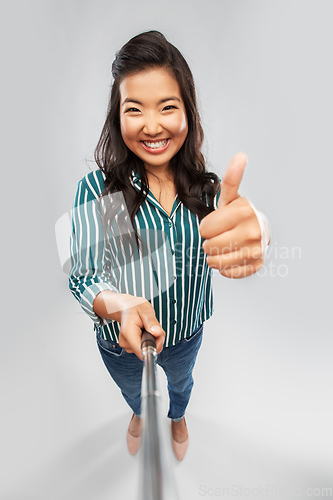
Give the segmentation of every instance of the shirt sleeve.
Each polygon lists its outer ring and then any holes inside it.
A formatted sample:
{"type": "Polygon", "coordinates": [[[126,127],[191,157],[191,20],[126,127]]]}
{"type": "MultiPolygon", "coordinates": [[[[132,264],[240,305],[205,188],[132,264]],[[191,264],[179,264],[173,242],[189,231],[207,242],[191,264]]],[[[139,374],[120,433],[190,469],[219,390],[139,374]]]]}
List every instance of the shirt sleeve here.
{"type": "Polygon", "coordinates": [[[103,221],[98,208],[98,198],[94,195],[84,179],[82,179],[78,185],[72,211],[72,228],[70,244],[71,269],[69,275],[69,287],[74,296],[79,302],[82,308],[99,328],[105,321],[95,313],[93,307],[94,300],[99,293],[105,290],[119,291],[111,282],[111,277],[109,271],[110,267],[105,258],[105,243],[103,221]]]}
{"type": "Polygon", "coordinates": [[[251,206],[254,211],[259,223],[261,232],[261,252],[263,257],[265,257],[265,254],[268,246],[271,240],[271,229],[270,224],[266,216],[261,212],[254,207],[250,200],[248,200],[251,206]]]}

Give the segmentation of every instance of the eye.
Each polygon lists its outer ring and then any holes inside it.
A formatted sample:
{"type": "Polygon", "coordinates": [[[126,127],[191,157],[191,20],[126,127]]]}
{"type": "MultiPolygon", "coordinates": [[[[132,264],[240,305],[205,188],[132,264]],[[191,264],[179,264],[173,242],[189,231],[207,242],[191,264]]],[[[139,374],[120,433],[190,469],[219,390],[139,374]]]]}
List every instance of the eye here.
{"type": "Polygon", "coordinates": [[[163,110],[177,109],[177,107],[172,105],[168,105],[164,107],[163,110]]]}
{"type": "Polygon", "coordinates": [[[125,112],[125,113],[130,112],[139,112],[140,110],[136,108],[132,107],[130,108],[128,108],[125,112]]]}

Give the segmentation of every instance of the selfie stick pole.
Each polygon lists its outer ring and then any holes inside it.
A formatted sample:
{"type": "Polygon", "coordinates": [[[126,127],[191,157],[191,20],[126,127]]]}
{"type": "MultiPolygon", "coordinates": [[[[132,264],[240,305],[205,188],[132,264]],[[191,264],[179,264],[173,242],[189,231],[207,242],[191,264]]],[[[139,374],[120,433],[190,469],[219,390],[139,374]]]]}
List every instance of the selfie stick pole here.
{"type": "Polygon", "coordinates": [[[157,356],[155,339],[153,335],[143,330],[141,347],[144,366],[142,381],[142,407],[141,414],[142,430],[140,488],[140,500],[176,500],[178,497],[175,490],[175,486],[174,482],[170,476],[170,468],[165,456],[161,431],[161,422],[159,412],[159,400],[160,396],[157,389],[156,376],[156,360],[157,356]]]}

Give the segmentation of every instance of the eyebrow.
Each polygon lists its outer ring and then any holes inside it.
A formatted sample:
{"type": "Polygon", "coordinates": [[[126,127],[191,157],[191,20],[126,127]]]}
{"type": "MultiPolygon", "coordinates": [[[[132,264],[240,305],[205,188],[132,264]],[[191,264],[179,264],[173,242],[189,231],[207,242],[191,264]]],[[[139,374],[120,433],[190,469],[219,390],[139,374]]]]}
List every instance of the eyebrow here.
{"type": "MultiPolygon", "coordinates": [[[[181,102],[179,98],[175,96],[171,96],[173,97],[169,97],[161,99],[158,103],[159,104],[161,104],[165,102],[173,100],[177,100],[177,101],[181,102]]],[[[141,105],[143,104],[139,101],[135,99],[131,98],[127,98],[123,101],[122,106],[125,104],[129,102],[135,103],[141,105]]]]}

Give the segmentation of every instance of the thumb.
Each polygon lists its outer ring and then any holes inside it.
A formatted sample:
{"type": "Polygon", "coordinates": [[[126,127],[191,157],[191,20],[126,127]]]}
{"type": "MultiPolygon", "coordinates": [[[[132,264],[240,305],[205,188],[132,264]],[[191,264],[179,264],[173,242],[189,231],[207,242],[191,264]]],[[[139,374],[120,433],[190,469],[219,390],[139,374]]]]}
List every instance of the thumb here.
{"type": "Polygon", "coordinates": [[[223,206],[229,204],[239,196],[238,190],[242,179],[247,162],[247,156],[243,153],[236,153],[231,160],[226,169],[224,175],[222,179],[220,199],[219,200],[219,206],[223,206]]]}

